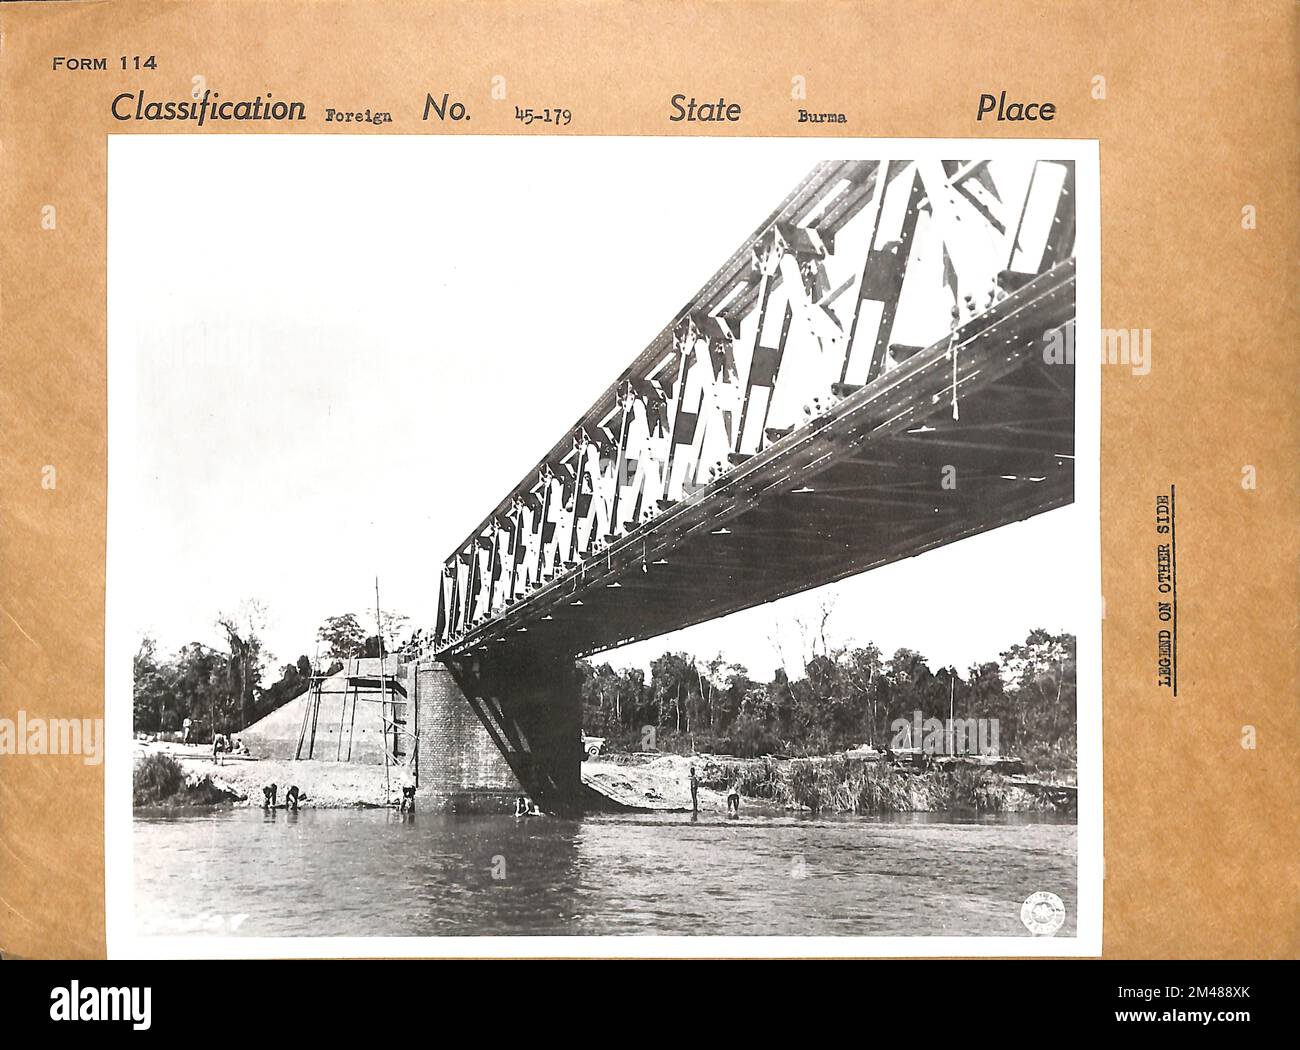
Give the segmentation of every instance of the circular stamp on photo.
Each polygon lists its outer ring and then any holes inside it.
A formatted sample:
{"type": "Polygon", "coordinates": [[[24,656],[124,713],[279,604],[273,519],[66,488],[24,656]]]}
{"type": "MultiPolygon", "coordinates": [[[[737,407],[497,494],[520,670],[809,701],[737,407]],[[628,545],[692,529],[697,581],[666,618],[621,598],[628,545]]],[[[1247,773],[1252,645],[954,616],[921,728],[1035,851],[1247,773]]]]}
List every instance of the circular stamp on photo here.
{"type": "Polygon", "coordinates": [[[1060,897],[1053,893],[1044,891],[1039,891],[1030,895],[1024,902],[1021,909],[1021,920],[1033,936],[1052,936],[1061,928],[1065,919],[1065,906],[1060,897]]]}

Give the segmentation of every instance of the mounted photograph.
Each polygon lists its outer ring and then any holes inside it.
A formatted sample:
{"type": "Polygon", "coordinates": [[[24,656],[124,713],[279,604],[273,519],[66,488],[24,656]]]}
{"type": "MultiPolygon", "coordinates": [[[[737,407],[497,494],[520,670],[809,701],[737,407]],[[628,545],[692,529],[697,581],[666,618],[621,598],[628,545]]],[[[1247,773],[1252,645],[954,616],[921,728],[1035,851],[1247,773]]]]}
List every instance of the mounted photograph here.
{"type": "Polygon", "coordinates": [[[370,135],[110,135],[108,175],[108,496],[105,798],[108,944],[113,955],[1099,955],[1101,945],[1100,225],[1095,141],[445,137],[370,135]]]}

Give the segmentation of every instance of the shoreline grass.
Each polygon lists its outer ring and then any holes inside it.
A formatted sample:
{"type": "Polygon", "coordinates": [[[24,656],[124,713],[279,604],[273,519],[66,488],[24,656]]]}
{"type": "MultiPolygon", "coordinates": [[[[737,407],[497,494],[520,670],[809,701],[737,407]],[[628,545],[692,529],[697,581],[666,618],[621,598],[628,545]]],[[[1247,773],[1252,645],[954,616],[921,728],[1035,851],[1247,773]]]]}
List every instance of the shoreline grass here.
{"type": "Polygon", "coordinates": [[[840,756],[783,760],[769,758],[743,762],[710,761],[703,766],[702,783],[725,790],[734,784],[742,796],[787,808],[821,812],[865,814],[869,815],[911,812],[967,811],[979,813],[1022,812],[1069,812],[1074,806],[1061,804],[991,771],[960,767],[950,770],[908,771],[840,756]]]}

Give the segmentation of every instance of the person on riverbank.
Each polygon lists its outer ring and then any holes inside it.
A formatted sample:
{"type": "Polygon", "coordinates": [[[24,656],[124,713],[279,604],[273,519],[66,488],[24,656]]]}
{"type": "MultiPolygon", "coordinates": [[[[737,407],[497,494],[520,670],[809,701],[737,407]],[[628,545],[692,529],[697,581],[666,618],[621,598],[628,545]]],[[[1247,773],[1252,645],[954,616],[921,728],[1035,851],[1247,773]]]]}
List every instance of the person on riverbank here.
{"type": "Polygon", "coordinates": [[[192,728],[192,720],[190,717],[186,717],[183,721],[183,743],[187,745],[190,743],[192,728]]]}
{"type": "Polygon", "coordinates": [[[529,805],[527,798],[521,795],[517,797],[514,813],[515,817],[522,817],[528,815],[529,805]]]}
{"type": "Polygon", "coordinates": [[[275,809],[277,802],[278,785],[273,782],[270,785],[263,788],[264,796],[264,808],[271,809],[275,809]]]}
{"type": "Polygon", "coordinates": [[[691,765],[689,771],[689,779],[693,813],[698,813],[699,809],[698,798],[698,792],[699,782],[695,766],[691,765]]]}
{"type": "Polygon", "coordinates": [[[740,804],[740,795],[738,789],[738,785],[733,784],[727,797],[727,806],[728,814],[732,816],[738,817],[740,804]]]}
{"type": "Polygon", "coordinates": [[[297,811],[301,802],[306,800],[306,796],[300,792],[296,785],[291,785],[286,793],[285,800],[285,808],[292,811],[297,811]]]}

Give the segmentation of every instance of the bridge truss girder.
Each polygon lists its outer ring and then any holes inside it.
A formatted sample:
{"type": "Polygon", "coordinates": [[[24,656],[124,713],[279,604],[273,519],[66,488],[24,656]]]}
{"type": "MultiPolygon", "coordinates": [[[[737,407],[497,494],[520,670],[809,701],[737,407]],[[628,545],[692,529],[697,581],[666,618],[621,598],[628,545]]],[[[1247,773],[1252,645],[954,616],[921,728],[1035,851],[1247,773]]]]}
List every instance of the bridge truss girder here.
{"type": "Polygon", "coordinates": [[[1073,365],[1044,362],[1044,333],[1074,322],[1073,166],[1041,161],[1025,170],[992,172],[984,162],[850,162],[819,164],[575,426],[449,560],[443,570],[435,648],[442,658],[530,650],[583,654],[679,628],[853,574],[1073,500],[1073,365]]]}

